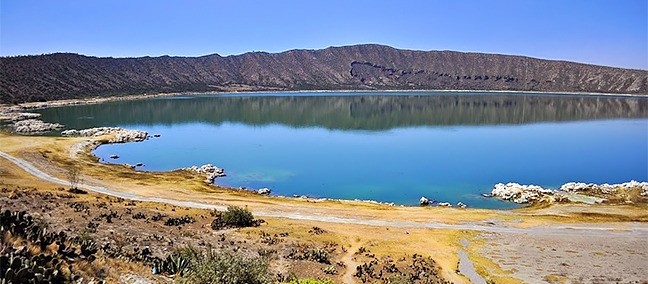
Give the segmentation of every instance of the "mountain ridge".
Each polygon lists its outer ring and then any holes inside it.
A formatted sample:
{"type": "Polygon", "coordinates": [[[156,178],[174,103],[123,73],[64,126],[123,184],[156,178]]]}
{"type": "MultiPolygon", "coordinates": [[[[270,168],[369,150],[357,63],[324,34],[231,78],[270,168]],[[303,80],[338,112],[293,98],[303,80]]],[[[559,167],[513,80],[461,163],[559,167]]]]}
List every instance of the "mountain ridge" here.
{"type": "Polygon", "coordinates": [[[320,49],[294,49],[278,53],[250,52],[237,55],[222,56],[216,53],[197,57],[172,56],[115,58],[111,57],[98,57],[69,53],[7,57],[0,57],[0,102],[7,103],[157,92],[178,92],[292,90],[368,90],[394,89],[405,90],[437,89],[488,90],[648,94],[648,71],[586,64],[561,60],[548,60],[524,56],[451,51],[425,51],[401,49],[375,44],[364,44],[320,49]]]}
{"type": "Polygon", "coordinates": [[[627,68],[622,67],[596,64],[559,59],[553,59],[536,57],[524,55],[514,54],[495,53],[468,51],[444,50],[421,50],[406,48],[397,48],[386,45],[374,43],[362,44],[340,46],[331,46],[319,49],[299,48],[276,52],[262,51],[251,51],[238,54],[222,55],[216,52],[208,54],[192,56],[174,55],[165,54],[156,56],[147,55],[141,56],[125,56],[123,57],[90,55],[81,53],[69,52],[57,52],[38,54],[18,55],[0,56],[0,59],[5,58],[28,57],[32,57],[54,55],[72,55],[100,59],[129,59],[148,58],[152,59],[161,58],[201,58],[213,56],[223,58],[236,57],[251,53],[272,54],[281,54],[291,52],[306,52],[319,51],[334,48],[343,48],[361,46],[373,46],[387,48],[402,51],[429,52],[445,52],[463,54],[474,54],[500,56],[517,57],[525,59],[549,61],[554,62],[576,64],[599,67],[636,71],[648,71],[648,69],[627,68]]]}

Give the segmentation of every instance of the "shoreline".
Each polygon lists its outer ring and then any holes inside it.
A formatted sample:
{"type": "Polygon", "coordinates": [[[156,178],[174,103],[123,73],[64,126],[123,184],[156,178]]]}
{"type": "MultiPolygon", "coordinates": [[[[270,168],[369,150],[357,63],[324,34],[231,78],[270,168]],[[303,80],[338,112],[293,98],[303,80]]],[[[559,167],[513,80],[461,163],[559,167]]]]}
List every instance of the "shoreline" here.
{"type": "MultiPolygon", "coordinates": [[[[616,230],[612,227],[603,229],[590,227],[586,224],[564,227],[559,226],[551,228],[545,227],[526,227],[494,226],[488,223],[481,224],[473,223],[460,223],[454,224],[450,223],[406,221],[365,219],[360,217],[353,218],[345,217],[304,214],[300,213],[255,211],[254,214],[263,217],[313,221],[329,223],[350,224],[381,227],[443,229],[462,230],[469,230],[481,232],[504,233],[526,233],[531,232],[553,230],[557,233],[567,229],[573,234],[594,234],[603,230],[616,230]]],[[[190,201],[158,197],[146,196],[118,191],[101,186],[82,184],[78,184],[79,188],[86,189],[96,193],[134,201],[162,203],[181,207],[225,211],[227,207],[223,205],[196,201],[190,201]]],[[[29,162],[0,151],[0,157],[9,161],[36,177],[55,184],[66,185],[68,181],[47,174],[29,162]]],[[[639,226],[630,230],[626,229],[621,231],[611,231],[608,233],[648,235],[648,227],[639,226]]],[[[484,209],[476,208],[477,210],[504,211],[495,209],[484,209]]]]}
{"type": "MultiPolygon", "coordinates": [[[[449,93],[484,93],[507,94],[511,94],[520,93],[526,95],[552,95],[559,96],[563,95],[574,96],[590,96],[613,97],[625,97],[648,98],[648,94],[609,93],[581,92],[562,92],[540,91],[526,91],[504,90],[480,90],[458,89],[387,89],[383,90],[377,89],[367,89],[365,90],[294,90],[278,91],[274,90],[262,91],[240,91],[218,92],[217,93],[247,94],[264,93],[352,93],[373,92],[377,93],[381,92],[388,93],[397,93],[401,92],[422,93],[430,92],[449,93]]],[[[202,93],[193,93],[197,95],[202,93]]],[[[204,94],[210,93],[209,91],[204,94]]]]}

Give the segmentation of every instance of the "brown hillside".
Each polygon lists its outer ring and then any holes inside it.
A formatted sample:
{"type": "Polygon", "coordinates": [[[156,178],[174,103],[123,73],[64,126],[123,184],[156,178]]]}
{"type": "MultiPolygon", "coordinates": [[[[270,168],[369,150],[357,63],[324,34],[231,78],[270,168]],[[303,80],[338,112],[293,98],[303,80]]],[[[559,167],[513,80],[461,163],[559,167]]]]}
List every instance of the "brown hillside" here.
{"type": "Polygon", "coordinates": [[[4,103],[154,92],[204,91],[234,90],[242,87],[250,90],[369,89],[436,89],[501,90],[648,94],[648,71],[616,68],[561,61],[542,60],[529,57],[444,51],[424,51],[402,50],[380,45],[357,45],[342,47],[332,47],[320,50],[293,50],[280,53],[255,52],[225,57],[216,54],[199,57],[180,57],[100,58],[67,53],[33,56],[5,57],[0,59],[0,102],[4,103]]]}

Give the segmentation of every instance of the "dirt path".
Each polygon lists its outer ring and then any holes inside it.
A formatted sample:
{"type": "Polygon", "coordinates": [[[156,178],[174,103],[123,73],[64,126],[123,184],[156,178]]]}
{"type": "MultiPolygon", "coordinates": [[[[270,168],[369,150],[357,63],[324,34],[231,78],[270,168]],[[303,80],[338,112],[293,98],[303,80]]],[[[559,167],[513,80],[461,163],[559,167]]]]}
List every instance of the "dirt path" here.
{"type": "Polygon", "coordinates": [[[463,248],[458,251],[458,255],[460,260],[459,263],[459,273],[463,275],[469,279],[472,284],[486,284],[486,281],[482,277],[482,276],[478,274],[473,265],[473,264],[465,250],[469,243],[466,239],[461,239],[460,242],[463,248]]]}
{"type": "Polygon", "coordinates": [[[343,278],[344,283],[349,284],[354,284],[356,283],[353,276],[359,263],[356,262],[353,258],[355,254],[360,246],[358,242],[352,240],[350,245],[347,249],[346,254],[342,257],[341,261],[345,264],[345,272],[343,278]]]}
{"type": "MultiPolygon", "coordinates": [[[[642,223],[612,223],[552,225],[527,228],[522,228],[475,223],[448,224],[437,222],[391,221],[387,220],[352,218],[338,216],[304,213],[303,211],[286,209],[281,211],[275,212],[253,211],[255,215],[262,217],[271,217],[344,224],[352,224],[385,227],[408,227],[421,228],[467,230],[497,233],[508,233],[512,234],[527,233],[573,235],[615,236],[619,235],[648,236],[648,224],[642,223]]],[[[223,204],[218,204],[170,199],[166,198],[146,196],[114,190],[106,187],[79,183],[77,187],[98,193],[130,200],[163,203],[183,207],[206,209],[226,210],[227,206],[223,204]]],[[[69,181],[52,176],[42,171],[31,163],[23,159],[15,157],[4,152],[0,151],[0,156],[12,162],[30,174],[42,180],[67,186],[69,181]]]]}

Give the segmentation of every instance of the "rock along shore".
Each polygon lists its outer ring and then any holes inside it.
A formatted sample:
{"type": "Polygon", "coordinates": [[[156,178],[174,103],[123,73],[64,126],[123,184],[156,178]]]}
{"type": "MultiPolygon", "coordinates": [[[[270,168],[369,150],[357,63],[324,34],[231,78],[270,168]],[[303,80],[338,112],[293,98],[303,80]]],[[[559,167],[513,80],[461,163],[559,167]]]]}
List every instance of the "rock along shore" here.
{"type": "Polygon", "coordinates": [[[22,134],[33,134],[40,133],[62,129],[64,126],[60,124],[56,123],[49,123],[36,119],[24,119],[26,120],[21,120],[13,123],[12,127],[14,132],[22,134]]]}
{"type": "Polygon", "coordinates": [[[568,199],[575,194],[580,194],[585,197],[590,197],[602,202],[607,198],[613,198],[619,194],[626,196],[633,192],[637,193],[638,197],[648,199],[648,182],[639,182],[632,180],[633,181],[617,184],[600,184],[571,182],[563,184],[558,190],[546,189],[536,185],[523,185],[516,183],[506,183],[508,184],[499,183],[495,185],[491,192],[491,196],[504,200],[511,201],[520,204],[539,202],[553,202],[568,199]]]}
{"type": "Polygon", "coordinates": [[[205,183],[212,184],[216,178],[226,176],[223,169],[216,167],[211,164],[204,164],[206,165],[198,166],[193,166],[179,169],[182,170],[193,172],[202,175],[206,177],[205,183]]]}
{"type": "Polygon", "coordinates": [[[140,142],[145,140],[149,137],[148,132],[139,130],[134,130],[126,129],[119,127],[99,127],[95,128],[92,128],[80,130],[73,129],[60,132],[63,136],[74,137],[97,137],[105,135],[114,135],[114,137],[107,142],[110,143],[119,143],[136,142],[140,142]]]}

